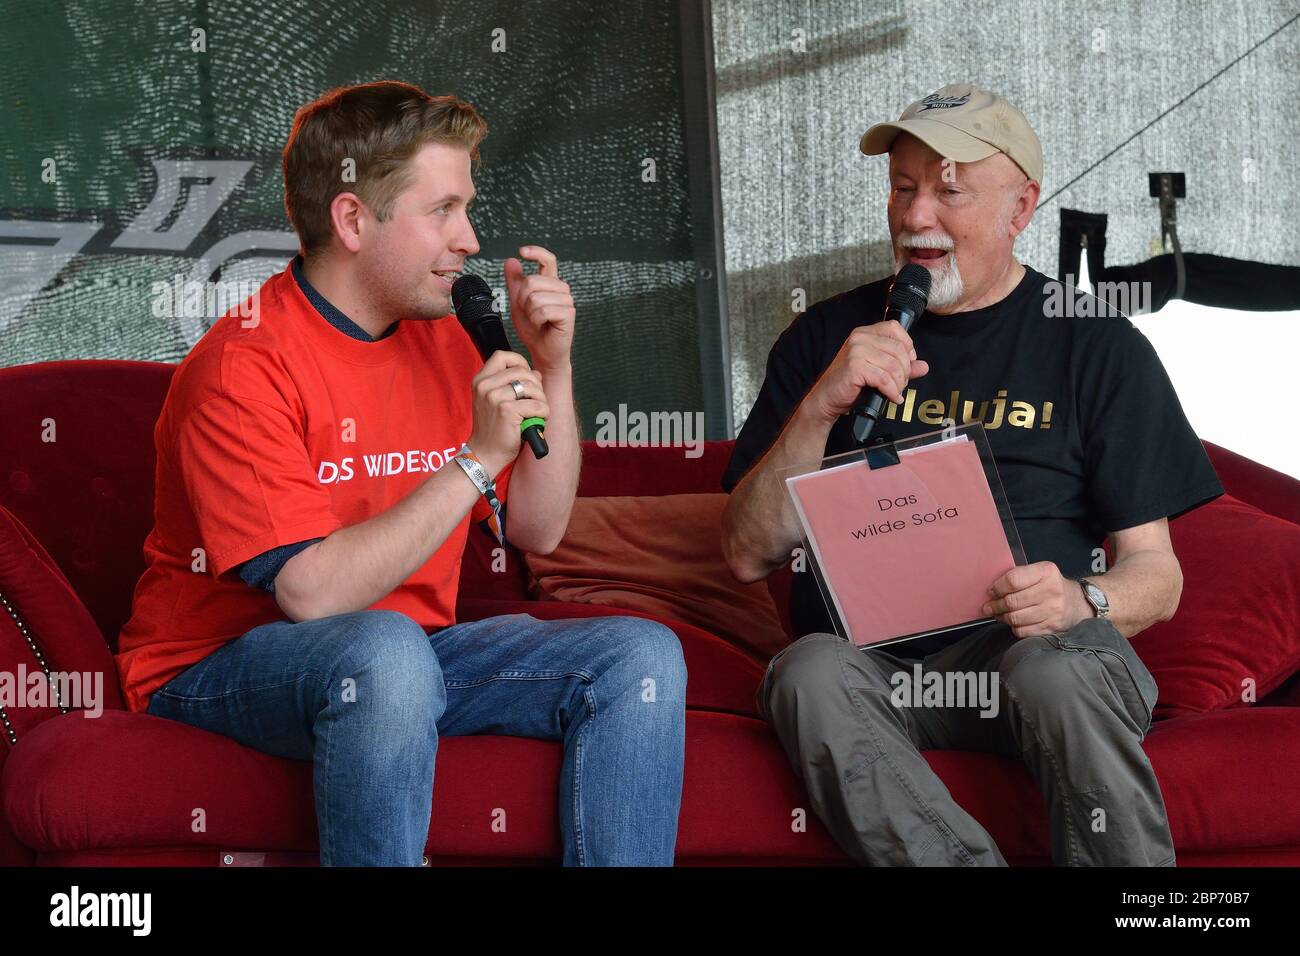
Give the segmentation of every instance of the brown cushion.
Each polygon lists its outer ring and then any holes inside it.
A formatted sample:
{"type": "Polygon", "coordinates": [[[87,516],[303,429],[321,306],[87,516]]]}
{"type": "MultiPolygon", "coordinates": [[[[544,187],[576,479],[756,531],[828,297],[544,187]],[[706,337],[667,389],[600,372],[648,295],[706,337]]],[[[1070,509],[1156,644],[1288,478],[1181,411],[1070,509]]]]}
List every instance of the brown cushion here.
{"type": "Polygon", "coordinates": [[[577,497],[565,538],[551,555],[524,554],[537,598],[606,606],[638,611],[691,624],[768,658],[788,642],[769,592],[763,583],[744,585],[735,580],[723,559],[720,538],[721,516],[727,500],[725,493],[648,496],[577,497]]]}

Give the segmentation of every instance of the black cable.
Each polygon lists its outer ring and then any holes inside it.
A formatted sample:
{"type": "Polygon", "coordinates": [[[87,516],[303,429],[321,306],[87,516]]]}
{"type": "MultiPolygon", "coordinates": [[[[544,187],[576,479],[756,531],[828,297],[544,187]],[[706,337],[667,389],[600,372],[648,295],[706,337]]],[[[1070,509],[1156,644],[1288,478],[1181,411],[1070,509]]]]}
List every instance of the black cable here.
{"type": "Polygon", "coordinates": [[[1204,88],[1259,47],[1300,18],[1298,13],[1259,41],[1198,86],[1189,93],[1119,144],[1102,157],[1039,203],[1040,208],[1077,182],[1124,147],[1204,88]]]}

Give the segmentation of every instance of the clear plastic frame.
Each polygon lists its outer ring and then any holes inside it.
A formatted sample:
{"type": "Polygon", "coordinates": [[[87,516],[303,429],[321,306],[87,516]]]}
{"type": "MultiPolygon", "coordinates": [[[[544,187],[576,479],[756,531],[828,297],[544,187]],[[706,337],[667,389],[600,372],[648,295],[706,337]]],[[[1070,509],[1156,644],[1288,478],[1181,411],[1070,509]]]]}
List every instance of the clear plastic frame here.
{"type": "Polygon", "coordinates": [[[837,634],[859,646],[891,644],[995,620],[981,613],[990,584],[1026,559],[983,426],[978,422],[887,442],[780,470],[780,475],[798,513],[806,565],[802,573],[813,573],[837,634]]]}

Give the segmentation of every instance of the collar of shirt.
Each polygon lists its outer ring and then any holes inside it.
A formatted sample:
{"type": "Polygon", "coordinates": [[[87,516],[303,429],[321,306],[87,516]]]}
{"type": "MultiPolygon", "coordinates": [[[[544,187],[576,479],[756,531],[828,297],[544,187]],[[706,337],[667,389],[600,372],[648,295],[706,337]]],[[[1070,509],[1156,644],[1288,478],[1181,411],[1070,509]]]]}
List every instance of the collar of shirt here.
{"type": "Polygon", "coordinates": [[[369,342],[385,338],[396,330],[398,323],[394,322],[377,338],[373,337],[332,304],[317,290],[306,279],[302,271],[302,257],[299,253],[292,261],[291,266],[292,275],[307,299],[324,319],[341,332],[353,338],[369,342]]]}

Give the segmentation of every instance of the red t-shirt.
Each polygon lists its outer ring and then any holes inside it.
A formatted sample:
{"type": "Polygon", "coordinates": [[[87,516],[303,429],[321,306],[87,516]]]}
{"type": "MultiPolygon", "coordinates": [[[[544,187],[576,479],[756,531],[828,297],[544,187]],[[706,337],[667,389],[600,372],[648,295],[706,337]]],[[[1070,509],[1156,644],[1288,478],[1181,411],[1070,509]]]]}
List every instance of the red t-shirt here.
{"type": "MultiPolygon", "coordinates": [[[[271,593],[245,583],[232,568],[275,547],[330,534],[386,511],[444,465],[448,465],[472,432],[472,378],[483,366],[474,345],[454,317],[401,321],[393,333],[372,343],[353,338],[329,324],[308,302],[288,268],[261,286],[256,321],[233,312],[216,322],[178,366],[154,432],[156,451],[155,526],[144,544],[146,569],[135,590],[131,617],[121,633],[116,661],[128,708],[145,711],[150,694],[183,670],[259,624],[286,619],[271,593]]],[[[395,590],[370,607],[401,611],[428,629],[453,623],[460,564],[470,524],[491,514],[482,498],[439,548],[395,590]]],[[[509,468],[497,479],[498,496],[505,501],[509,468]]]]}

